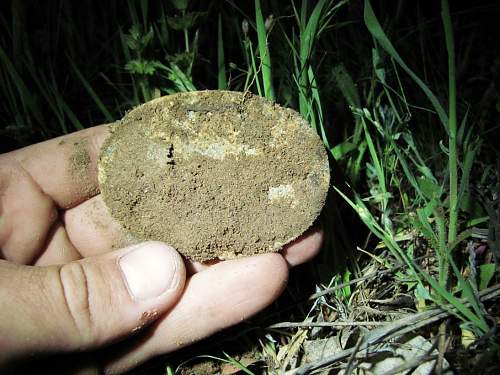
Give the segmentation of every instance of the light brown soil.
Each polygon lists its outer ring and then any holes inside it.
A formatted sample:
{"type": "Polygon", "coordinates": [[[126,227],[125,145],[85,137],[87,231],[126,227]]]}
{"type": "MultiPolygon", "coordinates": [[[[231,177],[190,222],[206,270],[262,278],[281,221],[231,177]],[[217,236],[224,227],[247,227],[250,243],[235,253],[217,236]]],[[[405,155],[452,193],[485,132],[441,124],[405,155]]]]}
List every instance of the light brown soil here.
{"type": "Polygon", "coordinates": [[[71,207],[85,199],[98,195],[99,191],[93,182],[96,171],[96,166],[92,162],[91,156],[88,152],[88,138],[80,137],[69,140],[62,140],[58,143],[62,153],[68,153],[68,160],[67,169],[68,173],[74,181],[75,196],[78,197],[76,201],[68,203],[68,207],[71,207]]]}
{"type": "MultiPolygon", "coordinates": [[[[91,159],[86,149],[87,145],[87,139],[83,139],[81,140],[75,140],[73,143],[73,151],[69,159],[69,166],[70,170],[73,175],[85,175],[87,172],[87,170],[91,163],[91,159]]],[[[58,144],[63,146],[63,140],[58,144]]]]}
{"type": "Polygon", "coordinates": [[[226,259],[244,255],[276,251],[301,234],[313,223],[323,207],[329,184],[329,170],[326,152],[320,139],[299,114],[254,95],[222,91],[203,91],[176,94],[149,102],[131,111],[113,127],[112,134],[103,145],[99,165],[99,179],[102,196],[113,217],[137,239],[152,239],[166,242],[190,259],[201,261],[217,258],[226,259]]]}

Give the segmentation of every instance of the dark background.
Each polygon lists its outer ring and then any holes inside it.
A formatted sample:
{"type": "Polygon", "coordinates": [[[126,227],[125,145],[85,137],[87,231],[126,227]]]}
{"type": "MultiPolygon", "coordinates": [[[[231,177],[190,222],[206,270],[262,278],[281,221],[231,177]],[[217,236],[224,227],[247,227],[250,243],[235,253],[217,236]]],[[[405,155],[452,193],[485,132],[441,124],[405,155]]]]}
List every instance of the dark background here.
{"type": "MultiPolygon", "coordinates": [[[[139,20],[139,24],[162,25],[157,16],[163,12],[171,17],[180,13],[167,1],[102,1],[84,0],[75,2],[19,0],[1,2],[0,45],[40,109],[41,115],[28,124],[19,106],[15,108],[11,102],[16,100],[17,92],[7,89],[6,82],[10,77],[4,60],[0,60],[0,133],[2,138],[1,147],[5,151],[58,135],[64,132],[56,124],[55,116],[41,92],[49,86],[54,89],[84,126],[99,124],[106,121],[70,65],[71,59],[117,120],[133,104],[118,96],[116,88],[126,97],[130,97],[130,74],[124,67],[127,61],[122,52],[119,32],[127,33],[134,22],[130,9],[134,8],[140,13],[141,4],[147,4],[147,16],[139,20]],[[44,77],[50,84],[41,87],[34,82],[33,76],[44,77]]],[[[457,55],[457,87],[460,113],[469,110],[471,119],[490,134],[485,141],[497,140],[500,55],[499,21],[500,5],[498,1],[464,2],[452,1],[450,5],[454,27],[457,55]]],[[[375,11],[390,39],[412,69],[446,101],[447,79],[446,51],[440,14],[440,2],[416,1],[372,1],[375,11]]],[[[373,42],[362,20],[363,1],[350,1],[334,18],[335,25],[321,35],[315,54],[315,66],[327,115],[326,121],[334,141],[341,141],[345,136],[346,123],[351,121],[349,111],[332,82],[331,67],[342,61],[361,89],[371,70],[371,50],[373,42]]],[[[198,89],[217,89],[216,53],[217,49],[217,17],[221,14],[225,41],[226,64],[244,65],[241,41],[241,21],[254,18],[253,0],[238,2],[239,10],[226,1],[190,1],[188,11],[206,12],[190,31],[191,35],[198,29],[198,51],[193,68],[193,81],[198,89]]],[[[296,100],[280,96],[280,87],[290,85],[289,57],[278,46],[285,44],[283,33],[289,35],[294,25],[292,9],[288,1],[263,2],[264,14],[273,14],[278,21],[271,34],[270,47],[279,103],[296,106],[296,100]]],[[[183,48],[183,32],[171,30],[166,38],[156,37],[146,52],[149,58],[163,61],[183,48]]],[[[412,85],[407,85],[409,101],[420,102],[422,93],[412,85]]],[[[427,132],[434,127],[425,116],[419,122],[418,131],[427,132]]],[[[68,120],[68,131],[73,131],[68,120]]],[[[402,74],[403,82],[409,79],[402,74]]]]}

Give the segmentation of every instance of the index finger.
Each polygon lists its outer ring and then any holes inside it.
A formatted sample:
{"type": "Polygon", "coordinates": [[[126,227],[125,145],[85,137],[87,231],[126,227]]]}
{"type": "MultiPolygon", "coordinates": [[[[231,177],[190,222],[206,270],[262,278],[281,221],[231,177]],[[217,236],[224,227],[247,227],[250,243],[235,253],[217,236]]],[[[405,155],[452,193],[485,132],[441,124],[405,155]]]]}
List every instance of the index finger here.
{"type": "Polygon", "coordinates": [[[102,144],[109,134],[111,123],[83,130],[36,144],[2,155],[0,159],[1,163],[11,163],[13,168],[21,168],[29,174],[45,194],[51,197],[60,208],[68,208],[73,207],[99,193],[97,175],[97,162],[102,144]]]}

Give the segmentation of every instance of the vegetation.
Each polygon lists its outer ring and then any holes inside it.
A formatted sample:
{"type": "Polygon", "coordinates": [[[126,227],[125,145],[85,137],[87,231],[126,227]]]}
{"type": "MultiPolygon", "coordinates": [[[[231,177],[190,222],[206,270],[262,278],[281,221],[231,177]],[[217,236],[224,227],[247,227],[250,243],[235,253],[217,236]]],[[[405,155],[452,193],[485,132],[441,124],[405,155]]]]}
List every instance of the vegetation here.
{"type": "Polygon", "coordinates": [[[430,342],[439,354],[428,353],[407,369],[415,368],[430,358],[442,367],[446,357],[457,373],[494,371],[499,350],[495,327],[500,315],[495,301],[500,293],[496,263],[500,254],[500,160],[498,156],[498,115],[500,111],[498,42],[492,34],[500,8],[497,4],[460,8],[454,3],[398,2],[389,10],[387,3],[373,1],[321,0],[196,2],[192,0],[147,1],[109,2],[54,2],[12,1],[10,11],[0,14],[0,112],[5,121],[0,133],[15,147],[119,118],[131,107],[168,93],[201,89],[247,90],[298,110],[318,132],[331,155],[333,179],[331,197],[322,219],[328,238],[321,256],[314,263],[294,272],[288,291],[276,304],[251,322],[236,328],[237,346],[224,334],[214,337],[218,349],[210,350],[201,345],[162,360],[168,374],[182,371],[181,360],[214,360],[228,371],[251,373],[288,371],[299,374],[331,366],[350,372],[362,364],[362,356],[379,352],[380,344],[412,332],[430,342]],[[340,344],[338,350],[321,359],[306,361],[313,344],[334,337],[340,344]]]}

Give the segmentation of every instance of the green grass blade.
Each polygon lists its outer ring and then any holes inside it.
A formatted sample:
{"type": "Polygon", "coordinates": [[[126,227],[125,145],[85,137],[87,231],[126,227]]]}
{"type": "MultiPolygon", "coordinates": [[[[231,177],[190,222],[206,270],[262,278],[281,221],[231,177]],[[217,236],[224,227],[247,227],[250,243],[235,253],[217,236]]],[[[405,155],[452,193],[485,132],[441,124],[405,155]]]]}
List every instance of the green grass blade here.
{"type": "Polygon", "coordinates": [[[469,319],[473,322],[483,331],[483,333],[487,332],[489,328],[483,316],[483,313],[479,305],[477,297],[473,290],[469,281],[465,279],[451,256],[449,258],[449,262],[451,265],[454,273],[458,280],[459,287],[462,289],[464,296],[471,305],[476,315],[476,320],[469,319]]]}
{"type": "Polygon", "coordinates": [[[253,372],[248,369],[248,368],[235,358],[231,356],[225,352],[223,352],[230,364],[242,371],[246,374],[249,375],[255,375],[253,372]]]}
{"type": "MultiPolygon", "coordinates": [[[[308,4],[308,0],[303,0],[301,6],[300,21],[299,25],[300,29],[300,33],[301,35],[303,34],[307,24],[307,14],[308,4]]],[[[295,13],[297,13],[296,10],[295,11],[295,13]]],[[[294,8],[295,9],[295,5],[294,8]]]]}
{"type": "MultiPolygon", "coordinates": [[[[306,64],[310,57],[313,49],[315,40],[318,34],[318,30],[321,28],[320,22],[323,11],[328,0],[320,0],[315,6],[309,18],[301,36],[304,39],[301,42],[300,56],[301,62],[304,66],[306,64]]],[[[305,12],[308,10],[304,7],[302,7],[301,22],[305,22],[306,18],[305,12]]]]}
{"type": "Polygon", "coordinates": [[[442,123],[446,130],[448,130],[448,117],[443,107],[434,94],[429,88],[406,64],[396,50],[386,35],[374,13],[373,9],[369,0],[365,0],[364,13],[364,20],[365,24],[372,35],[380,44],[384,49],[407,73],[423,91],[432,104],[442,123]]]}
{"type": "MultiPolygon", "coordinates": [[[[76,130],[82,130],[85,128],[78,119],[77,117],[64,100],[61,95],[56,95],[56,99],[60,107],[61,107],[73,126],[76,130]]],[[[65,130],[66,134],[68,132],[66,128],[65,130]]]]}
{"type": "MultiPolygon", "coordinates": [[[[417,217],[412,220],[412,222],[420,231],[429,242],[434,249],[438,248],[438,239],[433,229],[429,222],[429,214],[426,209],[416,209],[417,217]]],[[[434,206],[433,202],[430,202],[428,206],[434,206]]]]}
{"type": "Polygon", "coordinates": [[[250,58],[251,65],[250,65],[247,78],[247,82],[245,85],[245,92],[251,86],[253,82],[255,83],[257,91],[258,96],[264,96],[264,91],[263,93],[258,75],[258,74],[253,47],[251,41],[248,39],[246,42],[246,44],[250,58]],[[253,78],[250,77],[253,75],[253,78]]]}
{"type": "Polygon", "coordinates": [[[227,89],[227,84],[225,64],[224,46],[222,34],[222,25],[221,14],[219,14],[218,21],[218,42],[217,46],[218,46],[217,52],[218,62],[218,89],[223,90],[227,89]]]}
{"type": "Polygon", "coordinates": [[[16,89],[9,78],[9,74],[0,69],[0,86],[5,90],[3,96],[8,103],[8,107],[13,116],[17,114],[22,112],[18,104],[17,98],[18,96],[16,89]]]}
{"type": "Polygon", "coordinates": [[[101,112],[105,116],[106,121],[111,122],[116,121],[107,108],[97,94],[90,84],[85,78],[77,67],[74,63],[71,58],[68,57],[68,60],[71,66],[78,78],[101,112]]]}
{"type": "Polygon", "coordinates": [[[357,88],[351,76],[347,70],[344,64],[340,63],[333,68],[333,73],[335,80],[337,86],[341,92],[348,105],[355,108],[361,108],[360,100],[357,88]]]}
{"type": "Polygon", "coordinates": [[[479,290],[483,290],[486,289],[489,283],[493,278],[495,275],[496,269],[496,265],[493,263],[488,263],[480,266],[479,281],[479,290]]]}
{"type": "MultiPolygon", "coordinates": [[[[445,300],[453,306],[458,312],[456,315],[462,320],[471,322],[482,331],[486,332],[488,328],[481,314],[477,314],[479,308],[475,299],[471,297],[472,291],[468,289],[466,292],[470,302],[476,312],[476,314],[472,311],[449,292],[427,273],[411,261],[408,257],[391,238],[379,225],[371,214],[358,197],[354,202],[341,191],[334,186],[334,188],[337,192],[358,214],[361,219],[374,234],[381,239],[396,257],[407,264],[420,284],[421,278],[426,281],[437,294],[441,298],[445,300]]],[[[464,282],[464,290],[471,286],[464,282]]],[[[440,300],[434,301],[439,304],[440,300]]]]}
{"type": "Polygon", "coordinates": [[[333,147],[330,151],[333,157],[338,161],[340,160],[346,155],[357,148],[356,144],[349,142],[345,141],[333,147]]]}
{"type": "Polygon", "coordinates": [[[170,64],[170,68],[160,63],[157,67],[164,70],[167,72],[167,78],[176,86],[177,92],[196,91],[196,88],[189,77],[179,68],[179,66],[173,63],[170,64]]]}
{"type": "Polygon", "coordinates": [[[0,45],[0,61],[4,66],[8,75],[10,76],[17,91],[23,108],[26,113],[31,113],[40,124],[43,124],[43,118],[34,98],[21,77],[18,73],[14,66],[12,62],[7,55],[2,47],[0,45]]]}
{"type": "Polygon", "coordinates": [[[323,116],[322,105],[319,93],[318,86],[315,75],[310,65],[308,69],[308,74],[309,84],[311,88],[312,103],[311,107],[314,111],[312,115],[316,117],[317,114],[317,121],[315,121],[316,128],[319,127],[321,137],[324,143],[328,150],[332,147],[330,147],[325,128],[324,127],[323,116]]]}
{"type": "Polygon", "coordinates": [[[481,146],[481,142],[477,140],[477,142],[473,144],[466,148],[464,155],[462,169],[462,175],[460,181],[460,185],[458,195],[458,201],[460,202],[469,188],[469,184],[470,176],[475,157],[479,150],[481,146]]]}
{"type": "MultiPolygon", "coordinates": [[[[117,95],[118,95],[121,102],[125,103],[129,101],[128,97],[124,94],[124,90],[121,89],[113,82],[111,80],[108,76],[103,73],[99,73],[100,77],[112,88],[114,89],[117,95]]],[[[114,98],[117,99],[119,98],[114,98]]]]}
{"type": "Polygon", "coordinates": [[[471,229],[467,229],[458,234],[454,242],[453,242],[448,245],[448,249],[450,253],[451,253],[458,244],[466,240],[473,235],[473,230],[471,229]]]}
{"type": "Polygon", "coordinates": [[[142,0],[140,3],[141,7],[142,23],[144,26],[144,30],[148,29],[148,14],[149,4],[149,0],[142,0]]]}
{"type": "Polygon", "coordinates": [[[404,154],[396,144],[393,138],[391,136],[389,139],[394,150],[396,154],[405,176],[408,181],[421,199],[425,199],[425,195],[422,191],[420,186],[416,178],[412,168],[410,166],[407,159],[404,154]]]}
{"type": "Polygon", "coordinates": [[[261,64],[263,85],[264,87],[264,96],[270,100],[274,100],[275,96],[272,79],[271,62],[270,54],[268,46],[267,39],[268,38],[263,17],[260,0],[255,0],[255,5],[256,23],[258,42],[259,55],[261,64]]]}
{"type": "MultiPolygon", "coordinates": [[[[435,280],[429,275],[425,272],[421,270],[421,273],[425,279],[438,294],[442,298],[452,305],[456,309],[458,313],[458,317],[463,320],[471,322],[480,329],[484,332],[486,332],[488,328],[483,319],[474,314],[473,312],[458,299],[445,289],[435,280]]],[[[440,301],[435,301],[438,303],[440,301]]]]}
{"type": "Polygon", "coordinates": [[[136,3],[132,0],[128,0],[128,4],[129,14],[132,20],[132,24],[134,24],[138,25],[139,23],[139,17],[137,13],[137,10],[134,3],[136,3]]]}
{"type": "MultiPolygon", "coordinates": [[[[291,0],[292,7],[294,14],[295,19],[300,28],[301,25],[304,24],[301,20],[294,0],[291,0]]],[[[301,6],[306,6],[307,8],[307,0],[303,0],[301,4],[303,5],[301,6]]],[[[302,12],[301,13],[302,15],[302,12]]]]}
{"type": "Polygon", "coordinates": [[[409,268],[413,275],[420,284],[421,281],[412,261],[409,258],[401,249],[390,233],[386,232],[380,225],[358,195],[355,193],[355,201],[352,200],[337,187],[333,186],[334,190],[352,207],[369,230],[381,240],[398,260],[405,263],[409,268]]]}
{"type": "Polygon", "coordinates": [[[44,74],[35,68],[33,64],[27,64],[26,67],[36,85],[37,85],[39,92],[46,102],[59,123],[62,135],[68,133],[68,130],[65,123],[64,113],[64,109],[60,105],[58,98],[60,96],[56,88],[58,86],[52,71],[52,79],[50,82],[44,74]]]}
{"type": "Polygon", "coordinates": [[[450,208],[449,221],[448,242],[454,242],[457,232],[459,204],[458,197],[458,166],[457,143],[457,129],[456,106],[456,85],[455,62],[455,55],[454,38],[452,28],[448,2],[447,0],[441,0],[442,14],[442,18],[444,27],[448,58],[449,104],[448,124],[449,138],[449,181],[450,185],[449,200],[450,208]]]}
{"type": "Polygon", "coordinates": [[[438,275],[440,285],[447,290],[449,282],[449,276],[448,251],[446,239],[447,228],[445,218],[442,212],[441,207],[437,207],[434,211],[434,217],[436,225],[438,236],[438,247],[435,248],[435,251],[439,266],[439,270],[438,275]]]}
{"type": "Polygon", "coordinates": [[[457,141],[458,145],[462,145],[465,146],[464,136],[466,125],[467,124],[470,110],[468,107],[465,113],[462,118],[460,126],[457,132],[457,141]]]}
{"type": "MultiPolygon", "coordinates": [[[[303,116],[310,110],[308,96],[308,70],[309,60],[312,52],[319,27],[319,23],[323,9],[326,3],[326,0],[320,0],[315,6],[309,18],[307,18],[307,4],[306,0],[302,3],[299,28],[300,32],[300,41],[299,54],[300,70],[298,78],[299,92],[299,111],[303,116]]],[[[311,120],[306,117],[306,119],[311,120]]]]}
{"type": "MultiPolygon", "coordinates": [[[[387,194],[387,189],[385,177],[385,172],[384,167],[380,160],[373,140],[369,130],[368,130],[365,119],[362,117],[362,122],[363,128],[365,132],[365,138],[367,143],[370,156],[374,165],[376,171],[377,177],[383,195],[387,194]]],[[[383,210],[384,212],[387,205],[387,198],[384,198],[383,203],[383,210]]]]}
{"type": "MultiPolygon", "coordinates": [[[[126,62],[128,62],[132,60],[129,47],[126,40],[126,37],[120,26],[119,30],[120,42],[122,48],[122,52],[126,62]]],[[[129,75],[132,86],[132,96],[133,94],[131,101],[135,105],[139,105],[140,103],[138,91],[138,85],[133,75],[129,75]]]]}

